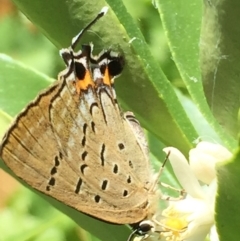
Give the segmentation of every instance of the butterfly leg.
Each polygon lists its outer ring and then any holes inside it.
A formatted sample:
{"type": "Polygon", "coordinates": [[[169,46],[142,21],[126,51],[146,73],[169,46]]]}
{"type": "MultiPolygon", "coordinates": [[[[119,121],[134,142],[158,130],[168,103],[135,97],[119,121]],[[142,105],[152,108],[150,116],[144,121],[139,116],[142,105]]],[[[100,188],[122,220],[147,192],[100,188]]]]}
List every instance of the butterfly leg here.
{"type": "Polygon", "coordinates": [[[173,187],[172,186],[165,183],[160,182],[160,185],[165,188],[172,190],[173,190],[179,193],[179,196],[177,197],[173,197],[166,195],[163,194],[161,197],[162,200],[172,201],[176,201],[184,199],[186,196],[186,191],[182,189],[180,189],[173,187]]]}
{"type": "Polygon", "coordinates": [[[162,187],[173,190],[179,193],[179,196],[177,197],[173,197],[166,195],[163,194],[161,197],[162,200],[175,201],[181,200],[185,198],[186,194],[185,190],[176,188],[172,186],[162,182],[159,182],[159,179],[162,174],[162,173],[170,155],[170,151],[169,151],[166,156],[164,161],[161,166],[154,182],[150,190],[155,190],[158,184],[160,184],[162,187]]]}

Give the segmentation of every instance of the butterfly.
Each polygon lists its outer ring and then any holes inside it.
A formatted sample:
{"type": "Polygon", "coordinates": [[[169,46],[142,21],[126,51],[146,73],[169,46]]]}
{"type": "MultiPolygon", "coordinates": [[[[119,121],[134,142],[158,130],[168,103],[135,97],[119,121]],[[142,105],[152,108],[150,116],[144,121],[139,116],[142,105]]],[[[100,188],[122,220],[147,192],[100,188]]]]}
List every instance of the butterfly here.
{"type": "Polygon", "coordinates": [[[104,221],[116,224],[130,224],[134,225],[134,232],[128,239],[132,239],[134,234],[144,235],[155,225],[151,222],[144,222],[151,219],[157,209],[157,202],[160,197],[157,185],[159,175],[154,173],[149,162],[148,148],[142,128],[132,112],[122,112],[118,104],[114,87],[114,80],[123,70],[125,62],[122,55],[109,49],[103,51],[96,56],[92,54],[93,44],[82,45],[81,51],[75,51],[76,46],[86,31],[108,11],[105,6],[94,19],[73,39],[71,45],[67,48],[60,50],[60,54],[67,67],[58,75],[58,81],[41,93],[18,115],[9,129],[4,136],[0,146],[0,155],[5,164],[21,179],[35,189],[81,212],[104,221]]]}

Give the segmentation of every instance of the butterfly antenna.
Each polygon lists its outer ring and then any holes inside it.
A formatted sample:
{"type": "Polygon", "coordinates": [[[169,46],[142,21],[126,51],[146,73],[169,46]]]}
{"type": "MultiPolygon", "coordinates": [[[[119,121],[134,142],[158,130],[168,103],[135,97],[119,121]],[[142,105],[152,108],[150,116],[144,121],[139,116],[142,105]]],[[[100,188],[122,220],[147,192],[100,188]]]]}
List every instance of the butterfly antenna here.
{"type": "Polygon", "coordinates": [[[157,185],[159,181],[159,179],[163,171],[167,161],[169,160],[170,152],[171,151],[169,151],[166,156],[163,163],[162,164],[157,175],[155,182],[154,181],[150,189],[150,190],[154,190],[157,185]]]}
{"type": "Polygon", "coordinates": [[[166,164],[166,163],[169,159],[169,157],[171,153],[169,150],[162,165],[163,168],[166,164]]]}
{"type": "Polygon", "coordinates": [[[104,7],[103,7],[96,17],[84,28],[80,31],[78,35],[76,35],[72,40],[71,47],[74,51],[74,49],[78,43],[84,33],[102,17],[107,13],[108,9],[108,7],[106,6],[104,7]]]}

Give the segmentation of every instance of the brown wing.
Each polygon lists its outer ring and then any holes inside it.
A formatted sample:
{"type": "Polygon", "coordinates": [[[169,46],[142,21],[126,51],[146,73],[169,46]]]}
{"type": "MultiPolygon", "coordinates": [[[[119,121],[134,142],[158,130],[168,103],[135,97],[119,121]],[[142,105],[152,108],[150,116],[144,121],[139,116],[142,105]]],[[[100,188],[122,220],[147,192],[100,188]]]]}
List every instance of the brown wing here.
{"type": "Polygon", "coordinates": [[[111,93],[115,90],[108,86],[96,89],[89,87],[86,92],[82,92],[80,98],[76,99],[65,83],[61,82],[51,87],[40,95],[21,112],[3,139],[1,146],[1,157],[9,168],[18,176],[34,188],[82,212],[106,221],[116,223],[135,223],[145,218],[148,211],[148,191],[146,187],[150,180],[150,174],[146,154],[129,124],[129,121],[120,114],[117,104],[111,93]]]}

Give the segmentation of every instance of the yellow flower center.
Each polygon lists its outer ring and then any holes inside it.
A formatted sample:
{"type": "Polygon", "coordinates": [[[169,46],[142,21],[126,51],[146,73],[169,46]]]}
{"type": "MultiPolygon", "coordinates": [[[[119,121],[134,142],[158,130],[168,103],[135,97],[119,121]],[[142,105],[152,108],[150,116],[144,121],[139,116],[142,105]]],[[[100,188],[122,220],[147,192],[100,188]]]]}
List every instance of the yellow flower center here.
{"type": "Polygon", "coordinates": [[[170,207],[166,209],[162,212],[162,214],[163,218],[161,219],[160,224],[161,225],[163,229],[160,235],[160,236],[165,238],[166,241],[181,241],[183,232],[186,231],[188,224],[187,220],[185,215],[181,214],[175,209],[171,207],[170,207]]]}

